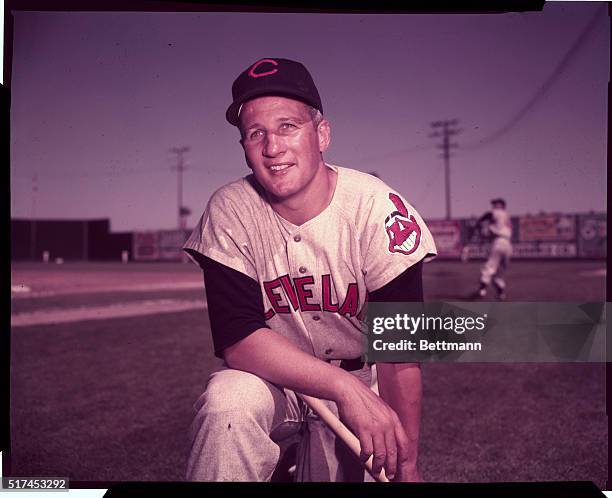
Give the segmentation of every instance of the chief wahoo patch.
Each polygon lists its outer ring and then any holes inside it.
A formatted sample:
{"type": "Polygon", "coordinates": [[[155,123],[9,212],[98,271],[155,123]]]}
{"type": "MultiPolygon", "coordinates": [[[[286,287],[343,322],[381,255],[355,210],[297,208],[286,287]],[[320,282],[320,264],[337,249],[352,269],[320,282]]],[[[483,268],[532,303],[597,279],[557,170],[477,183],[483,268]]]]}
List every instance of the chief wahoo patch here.
{"type": "Polygon", "coordinates": [[[389,193],[389,198],[396,208],[385,220],[385,226],[386,232],[389,238],[389,251],[392,253],[399,253],[409,255],[415,252],[419,246],[421,235],[421,229],[417,223],[413,215],[409,214],[407,208],[401,198],[397,195],[393,193],[389,193]]]}

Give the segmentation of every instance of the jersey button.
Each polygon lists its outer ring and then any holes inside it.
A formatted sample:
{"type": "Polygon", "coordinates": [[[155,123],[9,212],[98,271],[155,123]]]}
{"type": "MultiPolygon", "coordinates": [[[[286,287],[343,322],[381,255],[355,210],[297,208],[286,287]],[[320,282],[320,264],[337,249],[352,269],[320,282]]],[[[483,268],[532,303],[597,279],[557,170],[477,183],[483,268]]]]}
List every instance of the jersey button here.
{"type": "Polygon", "coordinates": [[[301,237],[300,235],[296,235],[295,237],[294,235],[294,240],[295,242],[299,242],[301,241],[301,237]]]}
{"type": "Polygon", "coordinates": [[[320,319],[320,317],[316,315],[311,318],[315,321],[319,321],[320,319]]]}
{"type": "Polygon", "coordinates": [[[326,355],[330,355],[333,351],[333,349],[331,348],[329,348],[324,351],[324,352],[326,355]]]}
{"type": "Polygon", "coordinates": [[[298,271],[301,273],[306,273],[307,269],[303,266],[301,266],[298,271]]]}

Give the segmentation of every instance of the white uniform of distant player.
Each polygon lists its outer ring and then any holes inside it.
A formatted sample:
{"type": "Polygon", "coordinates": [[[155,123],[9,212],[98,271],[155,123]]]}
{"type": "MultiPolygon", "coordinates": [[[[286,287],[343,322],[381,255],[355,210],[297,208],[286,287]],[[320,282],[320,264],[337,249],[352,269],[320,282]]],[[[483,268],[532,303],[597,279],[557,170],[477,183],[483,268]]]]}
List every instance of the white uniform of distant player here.
{"type": "Polygon", "coordinates": [[[483,298],[486,294],[487,288],[492,282],[500,299],[504,299],[505,295],[506,283],[503,277],[505,271],[512,253],[512,246],[511,242],[512,232],[512,226],[510,217],[505,208],[505,202],[501,200],[494,200],[488,227],[490,234],[493,238],[489,256],[485,264],[482,266],[481,271],[479,295],[483,298]]]}

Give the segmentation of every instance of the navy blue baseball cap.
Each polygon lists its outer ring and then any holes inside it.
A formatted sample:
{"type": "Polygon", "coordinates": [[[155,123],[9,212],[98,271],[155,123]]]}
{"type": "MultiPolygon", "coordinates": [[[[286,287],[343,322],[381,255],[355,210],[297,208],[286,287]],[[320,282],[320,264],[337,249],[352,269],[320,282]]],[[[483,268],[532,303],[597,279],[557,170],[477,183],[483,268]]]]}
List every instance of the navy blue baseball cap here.
{"type": "Polygon", "coordinates": [[[282,96],[299,100],[323,112],[320,96],[312,78],[305,66],[298,62],[282,58],[265,58],[259,60],[250,66],[237,77],[232,86],[232,95],[233,101],[227,110],[226,117],[229,123],[235,126],[239,126],[239,112],[242,105],[248,100],[262,96],[282,96]]]}

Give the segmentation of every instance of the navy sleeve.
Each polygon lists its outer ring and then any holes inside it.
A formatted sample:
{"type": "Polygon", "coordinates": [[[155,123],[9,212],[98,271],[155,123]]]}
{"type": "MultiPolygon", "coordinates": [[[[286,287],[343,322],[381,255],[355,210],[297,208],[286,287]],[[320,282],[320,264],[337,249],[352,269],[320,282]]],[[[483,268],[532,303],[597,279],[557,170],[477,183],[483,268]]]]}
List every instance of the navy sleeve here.
{"type": "Polygon", "coordinates": [[[493,219],[493,213],[489,211],[488,211],[485,213],[477,220],[476,225],[477,226],[481,225],[484,221],[491,222],[493,219]]]}
{"type": "Polygon", "coordinates": [[[259,283],[248,276],[194,251],[189,252],[197,260],[204,273],[204,281],[215,356],[223,359],[223,350],[241,340],[260,328],[269,328],[264,319],[263,299],[259,283]]]}
{"type": "Polygon", "coordinates": [[[423,262],[422,260],[407,269],[394,279],[379,289],[370,293],[368,298],[370,302],[423,302],[423,295],[422,272],[423,262]]]}

